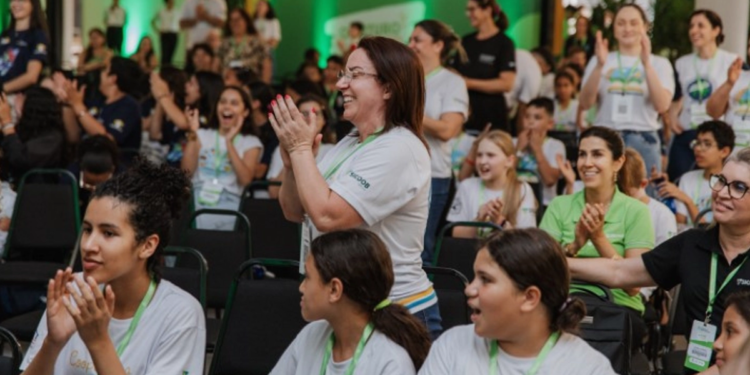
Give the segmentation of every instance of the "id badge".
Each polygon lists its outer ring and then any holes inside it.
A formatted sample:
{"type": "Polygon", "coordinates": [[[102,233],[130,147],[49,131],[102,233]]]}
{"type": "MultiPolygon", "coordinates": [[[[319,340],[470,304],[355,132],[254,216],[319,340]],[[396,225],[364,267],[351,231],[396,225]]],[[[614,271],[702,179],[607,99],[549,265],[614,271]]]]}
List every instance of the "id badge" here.
{"type": "Polygon", "coordinates": [[[215,179],[211,181],[206,181],[201,188],[198,199],[200,204],[207,206],[216,206],[220,199],[223,188],[215,179]]]}
{"type": "Polygon", "coordinates": [[[692,327],[684,366],[690,369],[700,372],[706,370],[709,366],[713,351],[713,343],[716,339],[717,327],[711,324],[707,324],[698,320],[694,320],[692,327]]]}
{"type": "Polygon", "coordinates": [[[633,104],[633,96],[620,94],[614,94],[613,106],[612,121],[617,122],[628,122],[632,120],[633,104]]]}
{"type": "Polygon", "coordinates": [[[750,114],[745,116],[737,116],[737,121],[733,124],[733,128],[736,136],[735,140],[736,150],[738,146],[743,147],[747,147],[750,143],[750,114]]]}
{"type": "Polygon", "coordinates": [[[310,251],[312,238],[312,223],[308,215],[305,215],[302,225],[301,231],[300,256],[299,269],[299,273],[303,276],[305,273],[305,264],[306,258],[310,251]]]}
{"type": "Polygon", "coordinates": [[[690,105],[690,125],[691,129],[695,128],[701,124],[708,119],[707,116],[705,102],[703,104],[699,103],[694,103],[690,105]]]}

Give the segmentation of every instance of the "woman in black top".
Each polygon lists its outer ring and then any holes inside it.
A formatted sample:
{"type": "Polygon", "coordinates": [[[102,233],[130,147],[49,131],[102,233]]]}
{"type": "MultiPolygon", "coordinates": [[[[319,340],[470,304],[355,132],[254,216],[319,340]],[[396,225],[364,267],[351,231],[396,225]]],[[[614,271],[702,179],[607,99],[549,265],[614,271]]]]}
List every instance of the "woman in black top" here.
{"type": "Polygon", "coordinates": [[[478,131],[485,127],[487,123],[491,123],[493,129],[499,129],[508,131],[508,109],[504,94],[512,89],[515,79],[515,48],[513,42],[504,33],[508,26],[508,19],[495,0],[468,0],[466,10],[470,23],[477,31],[463,37],[462,44],[468,56],[468,61],[464,64],[454,61],[454,66],[465,80],[469,93],[471,112],[464,129],[478,131]]]}
{"type": "Polygon", "coordinates": [[[593,56],[595,44],[595,39],[590,27],[590,21],[585,16],[579,16],[576,20],[576,32],[568,37],[565,42],[565,50],[566,56],[572,47],[577,46],[583,49],[586,54],[587,60],[593,56]]]}
{"type": "Polygon", "coordinates": [[[11,15],[10,24],[0,35],[0,82],[2,82],[2,91],[6,93],[13,93],[22,91],[38,82],[40,74],[48,59],[48,35],[45,14],[39,0],[29,0],[27,1],[11,1],[11,15]]]}

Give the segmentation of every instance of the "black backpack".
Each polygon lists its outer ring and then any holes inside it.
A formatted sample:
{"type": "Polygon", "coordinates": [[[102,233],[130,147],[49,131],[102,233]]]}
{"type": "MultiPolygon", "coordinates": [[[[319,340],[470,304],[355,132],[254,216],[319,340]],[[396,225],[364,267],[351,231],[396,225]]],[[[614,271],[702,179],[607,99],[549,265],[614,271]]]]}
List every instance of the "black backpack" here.
{"type": "Polygon", "coordinates": [[[623,375],[630,374],[632,333],[630,315],[624,307],[615,304],[611,291],[604,286],[593,284],[576,282],[571,284],[571,295],[581,299],[586,305],[587,313],[580,323],[580,337],[595,349],[607,357],[616,373],[623,375]],[[597,288],[601,291],[602,295],[586,289],[581,289],[582,286],[597,288]]]}

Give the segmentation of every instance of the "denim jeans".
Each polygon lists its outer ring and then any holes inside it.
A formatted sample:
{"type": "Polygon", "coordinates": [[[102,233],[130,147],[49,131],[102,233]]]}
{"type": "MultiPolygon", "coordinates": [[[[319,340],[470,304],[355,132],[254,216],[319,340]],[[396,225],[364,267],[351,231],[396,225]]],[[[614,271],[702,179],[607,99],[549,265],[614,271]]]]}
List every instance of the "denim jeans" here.
{"type": "Polygon", "coordinates": [[[425,324],[433,342],[442,334],[443,330],[441,323],[442,319],[440,313],[438,304],[437,303],[423,310],[417,312],[412,314],[425,324]]]}
{"type": "MultiPolygon", "coordinates": [[[[649,176],[653,167],[656,167],[657,171],[661,171],[661,148],[659,136],[657,131],[632,131],[626,130],[620,132],[626,147],[630,147],[636,150],[642,157],[646,166],[647,176],[649,176]]],[[[654,197],[655,192],[652,186],[650,184],[647,189],[648,194],[652,197],[654,197]]]]}
{"type": "Polygon", "coordinates": [[[685,173],[691,170],[695,163],[695,156],[690,144],[697,136],[697,130],[689,130],[677,135],[675,135],[672,142],[669,154],[667,169],[670,181],[675,181],[685,173]]]}
{"type": "Polygon", "coordinates": [[[449,197],[451,178],[432,178],[431,193],[431,198],[428,219],[424,237],[424,249],[422,253],[423,264],[432,266],[433,262],[434,247],[436,242],[436,237],[441,219],[449,197]]]}

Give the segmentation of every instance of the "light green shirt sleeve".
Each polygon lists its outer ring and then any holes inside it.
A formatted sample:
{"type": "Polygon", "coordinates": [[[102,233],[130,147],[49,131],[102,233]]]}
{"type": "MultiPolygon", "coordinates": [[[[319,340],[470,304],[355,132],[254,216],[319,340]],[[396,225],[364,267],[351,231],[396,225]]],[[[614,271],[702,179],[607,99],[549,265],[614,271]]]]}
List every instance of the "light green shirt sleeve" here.
{"type": "Polygon", "coordinates": [[[654,232],[651,215],[648,206],[639,202],[635,203],[630,206],[630,211],[626,217],[624,240],[625,250],[634,249],[653,249],[655,241],[654,236],[654,232]]]}
{"type": "Polygon", "coordinates": [[[552,201],[545,212],[540,224],[538,227],[548,233],[556,242],[560,243],[563,238],[562,217],[561,212],[565,212],[562,209],[563,203],[561,198],[557,198],[552,200],[552,201]]]}

